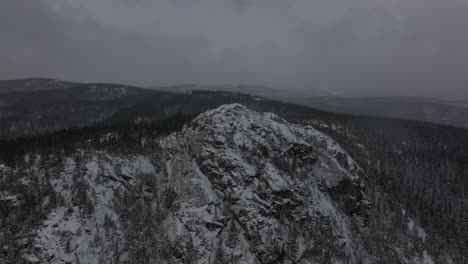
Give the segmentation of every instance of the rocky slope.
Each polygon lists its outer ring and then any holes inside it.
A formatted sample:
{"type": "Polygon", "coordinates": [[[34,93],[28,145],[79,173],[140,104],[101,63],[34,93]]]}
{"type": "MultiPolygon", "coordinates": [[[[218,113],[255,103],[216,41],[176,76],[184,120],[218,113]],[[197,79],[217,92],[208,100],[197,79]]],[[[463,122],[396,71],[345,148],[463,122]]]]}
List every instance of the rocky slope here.
{"type": "MultiPolygon", "coordinates": [[[[374,241],[368,230],[368,223],[372,216],[372,199],[366,193],[366,176],[349,155],[330,138],[312,127],[290,124],[273,114],[254,112],[239,104],[230,104],[202,113],[181,131],[160,139],[159,144],[150,152],[128,154],[89,150],[78,150],[74,155],[51,161],[42,156],[27,156],[26,165],[18,168],[1,167],[0,177],[14,179],[20,184],[34,188],[35,183],[48,182],[50,195],[36,203],[43,215],[33,227],[9,236],[7,230],[0,230],[0,244],[5,262],[18,263],[20,258],[28,262],[45,263],[374,263],[435,263],[424,244],[426,234],[415,222],[403,214],[401,220],[411,232],[403,233],[406,243],[400,244],[390,241],[374,241]],[[395,256],[372,255],[368,246],[390,248],[395,256]]],[[[0,200],[6,221],[10,220],[25,198],[16,193],[4,193],[0,200]]],[[[440,263],[450,263],[450,257],[440,263]]]]}

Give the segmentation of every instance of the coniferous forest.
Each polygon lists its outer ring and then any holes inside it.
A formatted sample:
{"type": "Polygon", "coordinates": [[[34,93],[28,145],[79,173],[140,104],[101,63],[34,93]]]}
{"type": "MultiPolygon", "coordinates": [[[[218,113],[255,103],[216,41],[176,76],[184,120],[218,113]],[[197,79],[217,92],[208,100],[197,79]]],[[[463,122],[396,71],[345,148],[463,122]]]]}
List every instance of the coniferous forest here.
{"type": "MultiPolygon", "coordinates": [[[[199,114],[222,104],[238,102],[256,111],[274,113],[292,124],[311,126],[333,139],[354,159],[365,175],[363,192],[370,204],[359,233],[369,254],[373,256],[386,256],[380,263],[398,263],[403,255],[426,250],[441,263],[448,254],[454,263],[468,263],[468,191],[468,129],[451,127],[424,122],[328,113],[300,106],[238,94],[211,92],[197,92],[192,95],[172,95],[168,101],[154,107],[148,103],[137,104],[117,111],[104,121],[90,125],[0,140],[0,163],[11,170],[2,170],[0,175],[1,243],[0,258],[8,263],[18,263],[19,255],[32,245],[35,230],[56,208],[67,207],[71,218],[76,209],[81,219],[87,219],[97,210],[88,182],[82,179],[86,169],[85,163],[94,153],[105,152],[120,156],[139,154],[158,155],[161,150],[161,139],[169,135],[179,133],[185,126],[192,126],[193,120],[199,114]],[[54,187],[55,178],[59,176],[64,167],[66,157],[71,157],[76,166],[71,186],[63,187],[70,190],[70,197],[59,192],[54,187]],[[395,245],[412,245],[402,252],[395,250],[395,245]],[[10,246],[10,241],[22,241],[14,246],[10,246]]],[[[127,239],[140,239],[131,235],[137,232],[159,233],[162,226],[154,225],[154,219],[165,219],[172,212],[180,193],[166,186],[162,193],[160,208],[155,211],[146,208],[149,197],[133,196],[129,192],[121,193],[115,199],[127,239]],[[132,217],[142,210],[156,215],[147,215],[139,223],[132,217]]],[[[125,245],[136,260],[128,263],[148,263],[151,253],[137,245],[125,245]]],[[[169,259],[177,255],[176,249],[168,242],[154,246],[158,257],[165,256],[169,259]]],[[[222,242],[235,247],[237,238],[233,236],[240,223],[233,220],[225,225],[231,237],[222,242]]],[[[144,176],[134,189],[157,188],[154,178],[144,176]]],[[[285,244],[292,248],[287,254],[300,255],[295,239],[285,244]]],[[[63,246],[67,252],[73,252],[72,241],[64,239],[72,235],[64,235],[63,246]]],[[[114,228],[116,220],[106,216],[105,223],[106,228],[114,228]]],[[[223,260],[225,247],[219,246],[213,254],[223,260]]],[[[148,245],[162,238],[157,236],[140,242],[148,245]]],[[[331,263],[329,258],[321,256],[318,263],[331,263]]],[[[118,252],[119,245],[106,245],[115,248],[109,252],[118,252]]],[[[283,168],[294,172],[294,167],[283,168]]],[[[285,254],[282,249],[278,249],[279,254],[285,254]]]]}

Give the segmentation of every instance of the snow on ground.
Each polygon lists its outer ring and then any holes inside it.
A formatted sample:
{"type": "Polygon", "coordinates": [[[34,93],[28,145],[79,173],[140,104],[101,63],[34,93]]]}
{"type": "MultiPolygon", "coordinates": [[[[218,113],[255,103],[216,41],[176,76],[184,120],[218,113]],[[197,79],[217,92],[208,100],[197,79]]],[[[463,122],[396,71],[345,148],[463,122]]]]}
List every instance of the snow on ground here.
{"type": "Polygon", "coordinates": [[[422,228],[415,224],[415,222],[411,219],[410,219],[407,225],[410,232],[414,232],[415,228],[417,233],[417,234],[419,238],[423,241],[425,241],[427,236],[427,234],[422,228]]]}
{"type": "Polygon", "coordinates": [[[423,260],[422,264],[435,264],[435,263],[431,256],[425,251],[423,253],[423,260]]]}
{"type": "Polygon", "coordinates": [[[267,181],[270,187],[273,191],[279,191],[287,189],[289,186],[284,176],[281,176],[279,171],[271,164],[270,163],[266,163],[265,168],[265,172],[268,177],[267,181]]]}
{"type": "Polygon", "coordinates": [[[73,194],[71,188],[74,176],[80,169],[74,159],[65,157],[63,169],[59,177],[53,180],[54,189],[67,201],[64,206],[60,206],[51,212],[38,231],[34,243],[35,251],[23,256],[33,262],[38,259],[48,259],[50,263],[81,263],[98,264],[105,260],[109,261],[110,256],[103,256],[103,254],[109,253],[113,245],[107,244],[100,248],[95,248],[95,244],[102,240],[107,241],[119,240],[123,244],[123,234],[119,229],[111,234],[105,233],[105,219],[109,218],[119,227],[119,217],[113,205],[114,194],[128,178],[121,178],[115,172],[115,168],[120,168],[124,176],[154,173],[155,169],[147,157],[140,156],[130,157],[120,157],[100,152],[96,152],[81,165],[84,174],[80,175],[89,185],[88,195],[91,199],[94,207],[94,212],[90,217],[82,215],[79,206],[71,203],[73,194]],[[102,180],[101,176],[112,180],[102,180]]]}

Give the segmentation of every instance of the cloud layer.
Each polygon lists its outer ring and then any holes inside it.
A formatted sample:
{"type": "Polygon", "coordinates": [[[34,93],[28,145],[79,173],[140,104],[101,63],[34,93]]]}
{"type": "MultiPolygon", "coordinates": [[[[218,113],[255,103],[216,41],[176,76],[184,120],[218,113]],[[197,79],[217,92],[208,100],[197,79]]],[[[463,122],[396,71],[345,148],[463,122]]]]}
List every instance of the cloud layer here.
{"type": "Polygon", "coordinates": [[[0,2],[0,60],[2,64],[0,79],[41,76],[83,81],[107,81],[149,86],[189,83],[250,83],[267,85],[282,89],[299,89],[318,95],[336,94],[350,96],[403,95],[435,97],[449,99],[468,99],[468,2],[461,0],[384,0],[378,1],[362,0],[81,0],[5,0],[0,2]]]}

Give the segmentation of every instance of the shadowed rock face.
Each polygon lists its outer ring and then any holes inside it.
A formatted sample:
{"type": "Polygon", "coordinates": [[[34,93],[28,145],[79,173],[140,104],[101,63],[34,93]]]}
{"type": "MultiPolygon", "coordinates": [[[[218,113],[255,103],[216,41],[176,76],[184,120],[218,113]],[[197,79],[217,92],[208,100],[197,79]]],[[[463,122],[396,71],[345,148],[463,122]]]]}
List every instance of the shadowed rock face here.
{"type": "Polygon", "coordinates": [[[358,183],[354,182],[347,178],[343,178],[336,186],[329,188],[329,194],[337,201],[339,201],[341,208],[346,214],[351,215],[356,213],[365,214],[368,208],[368,204],[363,199],[363,191],[361,187],[358,183]]]}

